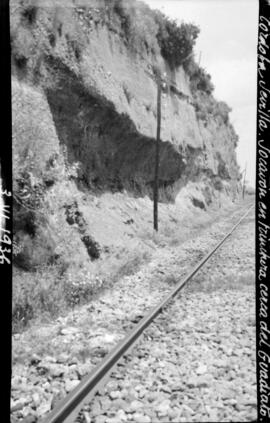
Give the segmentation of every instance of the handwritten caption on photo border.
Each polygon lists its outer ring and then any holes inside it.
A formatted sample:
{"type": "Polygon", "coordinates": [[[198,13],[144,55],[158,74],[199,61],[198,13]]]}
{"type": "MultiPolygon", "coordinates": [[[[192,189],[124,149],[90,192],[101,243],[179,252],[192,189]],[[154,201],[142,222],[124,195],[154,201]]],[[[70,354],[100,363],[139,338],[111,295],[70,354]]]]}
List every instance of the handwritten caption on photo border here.
{"type": "Polygon", "coordinates": [[[270,154],[270,85],[269,81],[270,59],[270,2],[260,0],[259,15],[258,38],[258,89],[257,94],[258,98],[257,113],[257,170],[256,193],[256,286],[256,306],[257,328],[257,376],[258,388],[257,392],[258,398],[258,421],[269,421],[270,415],[270,344],[269,303],[270,257],[270,251],[269,247],[270,237],[270,154]]]}

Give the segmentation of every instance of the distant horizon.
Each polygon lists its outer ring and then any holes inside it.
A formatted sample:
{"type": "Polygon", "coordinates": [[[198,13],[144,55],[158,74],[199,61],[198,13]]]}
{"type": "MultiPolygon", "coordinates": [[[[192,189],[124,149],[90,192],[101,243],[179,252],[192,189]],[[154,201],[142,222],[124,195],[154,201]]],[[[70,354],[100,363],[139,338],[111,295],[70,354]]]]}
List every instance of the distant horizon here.
{"type": "Polygon", "coordinates": [[[256,109],[257,99],[256,95],[257,89],[257,47],[258,13],[259,2],[255,0],[160,0],[142,0],[153,9],[158,9],[171,18],[181,21],[193,23],[201,29],[194,49],[196,59],[200,58],[200,64],[211,76],[215,89],[213,95],[219,101],[225,101],[232,110],[230,114],[230,120],[239,136],[239,142],[236,151],[240,172],[243,172],[247,163],[246,179],[250,186],[255,187],[256,173],[256,109]],[[245,16],[243,20],[243,8],[245,4],[245,16]]]}

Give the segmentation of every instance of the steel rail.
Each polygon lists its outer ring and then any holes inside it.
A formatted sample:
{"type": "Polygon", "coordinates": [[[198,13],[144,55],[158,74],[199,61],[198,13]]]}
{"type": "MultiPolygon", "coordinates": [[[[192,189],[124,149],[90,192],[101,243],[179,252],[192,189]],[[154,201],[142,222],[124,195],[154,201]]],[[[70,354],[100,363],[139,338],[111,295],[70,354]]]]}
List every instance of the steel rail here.
{"type": "Polygon", "coordinates": [[[170,293],[144,317],[140,320],[126,337],[116,345],[113,349],[91,373],[85,377],[75,389],[66,396],[63,400],[59,402],[46,418],[41,422],[46,423],[70,423],[75,421],[70,419],[72,414],[74,419],[74,410],[79,411],[86,399],[90,400],[100,387],[108,372],[112,370],[120,359],[133,345],[138,339],[146,328],[149,326],[156,317],[168,304],[211,257],[231,235],[255,205],[252,205],[227,234],[218,243],[195,267],[184,279],[180,281],[170,293]]]}

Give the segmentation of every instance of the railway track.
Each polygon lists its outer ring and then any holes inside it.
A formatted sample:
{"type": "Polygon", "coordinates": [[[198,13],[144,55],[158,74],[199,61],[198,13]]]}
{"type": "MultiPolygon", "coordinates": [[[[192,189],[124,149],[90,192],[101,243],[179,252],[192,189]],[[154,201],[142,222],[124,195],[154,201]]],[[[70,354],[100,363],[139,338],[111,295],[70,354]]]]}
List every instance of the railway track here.
{"type": "Polygon", "coordinates": [[[209,260],[219,249],[237,228],[250,212],[254,205],[251,205],[248,209],[230,230],[215,246],[189,273],[183,280],[179,281],[176,285],[165,297],[159,304],[152,309],[142,318],[139,321],[127,335],[124,339],[119,342],[113,349],[89,375],[85,377],[77,387],[60,402],[58,403],[52,411],[41,423],[74,423],[80,411],[85,403],[89,403],[94,396],[105,384],[110,374],[115,368],[120,359],[125,355],[125,357],[138,341],[144,332],[150,325],[168,306],[175,297],[209,260]]]}

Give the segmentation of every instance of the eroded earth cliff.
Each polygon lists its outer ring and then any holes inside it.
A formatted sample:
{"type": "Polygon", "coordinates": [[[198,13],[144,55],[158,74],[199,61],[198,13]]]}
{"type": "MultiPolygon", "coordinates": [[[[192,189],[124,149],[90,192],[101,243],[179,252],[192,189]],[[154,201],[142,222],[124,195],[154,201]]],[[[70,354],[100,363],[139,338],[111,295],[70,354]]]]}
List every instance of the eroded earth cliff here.
{"type": "Polygon", "coordinates": [[[162,107],[160,162],[160,221],[166,222],[179,204],[188,199],[190,207],[197,206],[204,210],[223,196],[235,196],[239,179],[235,150],[238,138],[229,120],[229,106],[214,99],[209,75],[193,61],[172,63],[162,49],[162,27],[164,18],[140,2],[116,0],[93,0],[86,2],[65,0],[65,7],[62,2],[13,0],[11,4],[12,79],[13,101],[14,197],[15,264],[25,271],[36,269],[39,265],[61,263],[62,275],[72,263],[76,251],[82,263],[88,260],[92,267],[93,262],[121,244],[124,238],[134,242],[134,248],[140,248],[138,239],[134,240],[134,233],[145,232],[146,226],[151,227],[151,204],[153,184],[157,111],[157,95],[156,68],[168,83],[164,86],[161,103],[162,107]]]}

